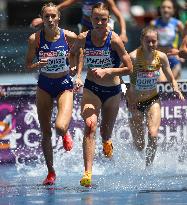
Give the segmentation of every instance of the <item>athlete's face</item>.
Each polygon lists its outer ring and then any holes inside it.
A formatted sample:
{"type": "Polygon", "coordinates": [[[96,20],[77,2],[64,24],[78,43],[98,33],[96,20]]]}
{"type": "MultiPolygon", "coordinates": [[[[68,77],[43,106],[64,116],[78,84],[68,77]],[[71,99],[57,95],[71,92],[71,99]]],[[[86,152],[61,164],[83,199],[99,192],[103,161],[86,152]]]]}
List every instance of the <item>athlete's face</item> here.
{"type": "Polygon", "coordinates": [[[54,28],[58,27],[59,20],[59,16],[58,11],[56,7],[46,7],[43,12],[43,16],[42,17],[44,22],[44,26],[49,29],[56,29],[54,28]]]}
{"type": "Polygon", "coordinates": [[[152,52],[153,51],[157,48],[158,42],[158,40],[157,33],[153,31],[149,31],[151,32],[147,32],[143,38],[142,41],[142,45],[144,50],[148,52],[152,52]]]}
{"type": "Polygon", "coordinates": [[[109,20],[109,11],[107,10],[96,8],[95,8],[92,13],[91,17],[91,21],[94,29],[101,30],[105,30],[107,29],[107,25],[109,20]]]}
{"type": "Polygon", "coordinates": [[[167,0],[163,2],[160,9],[161,15],[162,17],[168,19],[174,15],[174,10],[173,3],[171,1],[167,1],[167,0]]]}

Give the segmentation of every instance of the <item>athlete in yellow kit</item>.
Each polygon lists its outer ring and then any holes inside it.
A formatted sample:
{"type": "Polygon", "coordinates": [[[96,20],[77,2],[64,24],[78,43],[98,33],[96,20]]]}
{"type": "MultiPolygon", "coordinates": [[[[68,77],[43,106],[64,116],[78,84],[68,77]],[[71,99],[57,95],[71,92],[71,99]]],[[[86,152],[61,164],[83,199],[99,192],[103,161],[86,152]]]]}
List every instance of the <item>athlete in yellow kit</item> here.
{"type": "Polygon", "coordinates": [[[160,70],[162,69],[167,79],[171,83],[174,92],[178,95],[179,99],[184,100],[183,94],[179,91],[178,85],[176,81],[173,76],[169,63],[168,59],[165,53],[157,50],[158,39],[158,35],[157,30],[151,27],[146,27],[148,28],[143,29],[141,36],[141,46],[129,54],[133,63],[133,72],[130,76],[130,87],[127,92],[127,105],[130,113],[129,118],[130,123],[130,127],[134,142],[134,144],[139,151],[143,150],[145,146],[145,135],[144,118],[146,119],[146,123],[148,130],[148,142],[146,150],[146,166],[150,165],[154,159],[157,147],[157,137],[160,124],[161,120],[161,109],[160,104],[159,95],[157,91],[157,81],[160,75],[160,70]]]}

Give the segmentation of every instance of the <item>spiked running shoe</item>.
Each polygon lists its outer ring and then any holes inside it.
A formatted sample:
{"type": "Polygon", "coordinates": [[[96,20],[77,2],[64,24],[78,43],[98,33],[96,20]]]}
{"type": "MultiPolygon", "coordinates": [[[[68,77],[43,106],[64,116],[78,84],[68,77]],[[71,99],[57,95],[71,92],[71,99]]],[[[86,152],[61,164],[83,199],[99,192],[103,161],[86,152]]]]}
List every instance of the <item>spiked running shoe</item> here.
{"type": "Polygon", "coordinates": [[[43,182],[43,185],[54,185],[55,184],[56,176],[55,172],[49,172],[46,178],[43,182]]]}
{"type": "Polygon", "coordinates": [[[92,172],[86,171],[85,171],[83,176],[81,180],[80,181],[80,185],[86,187],[90,187],[92,182],[92,172]]]}
{"type": "Polygon", "coordinates": [[[113,154],[113,149],[112,140],[108,140],[104,142],[103,145],[103,151],[104,155],[108,158],[111,158],[113,154]]]}
{"type": "Polygon", "coordinates": [[[63,146],[66,151],[70,151],[73,147],[73,141],[71,135],[68,133],[66,133],[63,137],[63,146]]]}

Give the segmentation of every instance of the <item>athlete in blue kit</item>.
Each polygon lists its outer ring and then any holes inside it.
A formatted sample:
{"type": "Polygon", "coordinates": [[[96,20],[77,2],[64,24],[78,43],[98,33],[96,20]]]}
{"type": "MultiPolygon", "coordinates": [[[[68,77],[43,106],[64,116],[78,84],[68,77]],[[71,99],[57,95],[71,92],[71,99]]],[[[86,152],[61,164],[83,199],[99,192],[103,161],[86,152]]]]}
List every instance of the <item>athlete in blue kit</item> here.
{"type": "Polygon", "coordinates": [[[48,3],[42,7],[41,15],[44,25],[43,29],[31,35],[28,42],[28,50],[26,58],[26,67],[31,71],[38,69],[40,72],[38,82],[36,99],[38,116],[42,134],[42,147],[48,170],[48,174],[43,183],[45,185],[50,185],[55,183],[56,176],[53,164],[53,154],[51,138],[52,137],[51,124],[51,118],[53,107],[53,102],[56,97],[57,103],[57,108],[58,110],[55,125],[56,130],[59,135],[63,136],[63,144],[66,151],[68,151],[72,149],[73,142],[71,136],[67,132],[70,121],[71,120],[73,104],[73,84],[69,72],[70,68],[73,68],[74,64],[73,60],[68,60],[69,50],[77,37],[75,33],[59,28],[60,14],[56,6],[52,3],[48,3]],[[36,55],[38,62],[33,62],[36,55]]]}
{"type": "MultiPolygon", "coordinates": [[[[127,43],[128,39],[126,33],[126,24],[124,19],[119,10],[115,4],[114,0],[82,0],[82,18],[81,22],[82,26],[82,32],[92,29],[92,24],[90,19],[92,7],[93,5],[99,2],[103,2],[108,3],[108,5],[110,9],[117,19],[119,23],[120,29],[120,36],[123,42],[126,43],[127,43]]],[[[70,6],[78,2],[76,1],[78,0],[65,0],[57,6],[59,10],[61,10],[70,6]]],[[[33,22],[30,24],[34,27],[38,26],[38,23],[36,23],[35,24],[34,19],[33,22]]],[[[109,22],[109,26],[113,29],[113,24],[111,19],[109,22]]],[[[41,24],[41,21],[40,22],[41,24]]]]}
{"type": "MultiPolygon", "coordinates": [[[[160,9],[161,16],[151,22],[151,25],[155,27],[157,29],[159,38],[158,39],[158,49],[166,54],[172,52],[172,50],[178,48],[179,40],[179,33],[183,33],[184,26],[183,25],[181,21],[173,17],[175,10],[174,5],[172,0],[163,0],[160,9]]],[[[175,79],[180,79],[181,67],[180,59],[175,56],[169,56],[168,59],[169,59],[170,67],[174,76],[175,79]]],[[[160,81],[165,81],[166,77],[164,76],[162,70],[161,72],[160,81]]]]}
{"type": "Polygon", "coordinates": [[[91,14],[91,20],[93,27],[93,29],[89,31],[81,33],[78,38],[71,51],[71,53],[75,55],[79,52],[76,85],[77,89],[83,85],[81,78],[82,66],[83,60],[87,71],[87,76],[84,85],[81,112],[85,125],[83,144],[83,152],[85,171],[83,177],[79,183],[83,186],[90,186],[92,182],[92,167],[95,149],[95,134],[99,115],[101,110],[101,117],[100,132],[103,143],[103,152],[106,157],[112,157],[113,151],[113,147],[111,138],[112,132],[118,111],[121,97],[121,91],[120,76],[127,75],[132,72],[132,64],[129,56],[125,50],[121,38],[114,32],[109,29],[107,25],[109,20],[109,9],[107,5],[103,3],[98,3],[93,6],[91,14]],[[122,60],[123,66],[119,67],[122,60]]]}

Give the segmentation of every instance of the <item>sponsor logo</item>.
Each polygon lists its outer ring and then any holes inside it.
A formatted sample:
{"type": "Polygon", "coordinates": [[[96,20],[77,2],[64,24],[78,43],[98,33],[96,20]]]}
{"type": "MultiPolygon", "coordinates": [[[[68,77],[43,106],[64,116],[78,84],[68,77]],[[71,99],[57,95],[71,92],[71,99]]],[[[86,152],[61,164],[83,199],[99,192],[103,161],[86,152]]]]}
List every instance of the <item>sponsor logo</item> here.
{"type": "MultiPolygon", "coordinates": [[[[173,88],[171,87],[170,83],[159,83],[157,86],[157,90],[161,92],[172,93],[173,92],[173,88]]],[[[178,82],[178,86],[181,91],[186,93],[187,91],[187,82],[178,82]]]]}
{"type": "Polygon", "coordinates": [[[44,49],[49,49],[48,45],[46,43],[45,45],[40,48],[44,49]]]}

